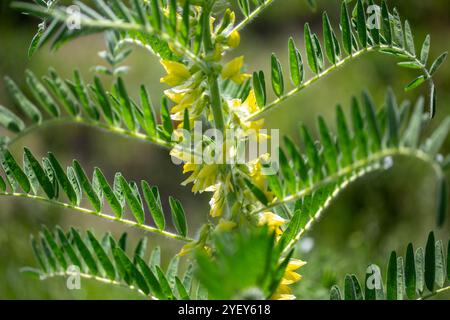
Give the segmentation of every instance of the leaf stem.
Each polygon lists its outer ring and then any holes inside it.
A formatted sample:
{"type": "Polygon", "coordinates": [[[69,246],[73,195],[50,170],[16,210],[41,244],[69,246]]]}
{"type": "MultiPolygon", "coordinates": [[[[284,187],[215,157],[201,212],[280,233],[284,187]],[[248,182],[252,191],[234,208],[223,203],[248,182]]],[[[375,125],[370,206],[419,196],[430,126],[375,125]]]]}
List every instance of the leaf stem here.
{"type": "Polygon", "coordinates": [[[255,18],[273,2],[275,0],[267,0],[263,3],[253,11],[244,19],[236,26],[232,29],[232,33],[234,31],[239,31],[241,30],[249,23],[255,18]]]}
{"type": "Polygon", "coordinates": [[[329,74],[343,66],[348,62],[366,53],[373,52],[379,50],[388,49],[398,50],[402,54],[408,57],[412,61],[418,63],[421,67],[421,69],[427,79],[431,82],[431,76],[425,65],[424,66],[418,58],[412,55],[404,49],[392,46],[384,45],[377,45],[364,48],[344,58],[320,73],[283,95],[273,101],[254,113],[247,117],[245,121],[251,121],[255,120],[260,117],[267,112],[278,106],[281,103],[293,96],[302,91],[319,80],[325,77],[329,74]]]}
{"type": "Polygon", "coordinates": [[[64,208],[71,209],[81,213],[87,214],[101,218],[111,221],[118,222],[126,225],[130,227],[136,228],[148,232],[158,234],[171,239],[178,240],[185,242],[189,242],[193,241],[193,239],[176,234],[166,231],[160,230],[154,227],[137,223],[137,222],[121,218],[118,218],[110,215],[85,208],[65,203],[59,201],[53,200],[40,196],[30,194],[18,193],[0,192],[0,196],[11,197],[19,197],[23,198],[36,200],[58,206],[64,208]]]}
{"type": "Polygon", "coordinates": [[[419,298],[416,300],[426,300],[439,294],[448,291],[450,291],[450,285],[446,287],[444,287],[442,288],[432,292],[433,293],[429,293],[429,294],[419,298]]]}

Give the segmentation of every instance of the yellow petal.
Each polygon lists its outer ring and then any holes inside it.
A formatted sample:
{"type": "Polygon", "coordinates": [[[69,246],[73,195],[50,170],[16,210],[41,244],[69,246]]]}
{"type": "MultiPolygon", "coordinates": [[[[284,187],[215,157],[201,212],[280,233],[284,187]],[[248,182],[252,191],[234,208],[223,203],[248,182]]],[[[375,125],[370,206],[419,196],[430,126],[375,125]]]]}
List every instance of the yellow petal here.
{"type": "Polygon", "coordinates": [[[190,78],[191,75],[189,69],[183,64],[178,62],[167,60],[160,60],[161,63],[167,73],[166,77],[162,77],[160,81],[167,84],[171,86],[176,86],[180,85],[190,78]]]}
{"type": "Polygon", "coordinates": [[[236,30],[229,35],[229,37],[227,43],[229,47],[234,48],[238,47],[240,43],[240,35],[238,31],[236,30]]]}
{"type": "Polygon", "coordinates": [[[222,78],[226,79],[230,79],[239,75],[244,62],[244,56],[241,56],[234,59],[229,62],[223,67],[222,74],[222,78]]]}
{"type": "Polygon", "coordinates": [[[288,271],[293,271],[298,269],[303,266],[307,264],[307,262],[297,259],[291,259],[286,269],[288,271]]]}

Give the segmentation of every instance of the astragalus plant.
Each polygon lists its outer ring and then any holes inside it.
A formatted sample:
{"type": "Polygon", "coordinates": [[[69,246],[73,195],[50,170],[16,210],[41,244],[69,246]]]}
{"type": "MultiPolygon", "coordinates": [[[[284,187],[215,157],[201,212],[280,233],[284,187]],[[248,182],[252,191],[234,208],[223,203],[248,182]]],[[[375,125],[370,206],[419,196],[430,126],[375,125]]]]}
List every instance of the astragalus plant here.
{"type": "MultiPolygon", "coordinates": [[[[293,288],[301,278],[297,271],[306,263],[294,253],[295,245],[315,223],[340,192],[356,179],[374,171],[384,171],[395,156],[416,158],[433,168],[437,181],[436,221],[441,227],[446,216],[448,187],[445,174],[450,166],[450,158],[439,153],[450,128],[449,117],[432,133],[425,129],[435,114],[437,97],[433,76],[447,57],[447,52],[434,59],[429,58],[430,35],[418,46],[409,23],[384,1],[342,1],[339,19],[333,19],[323,12],[323,30],[314,30],[306,22],[303,35],[288,39],[289,64],[283,67],[276,55],[270,57],[271,74],[265,74],[256,66],[245,66],[244,57],[234,55],[233,50],[240,45],[240,32],[270,5],[284,5],[282,0],[136,0],[130,1],[108,0],[77,1],[37,0],[33,2],[14,2],[12,7],[41,19],[30,47],[29,56],[48,42],[53,49],[85,35],[104,32],[107,48],[100,54],[110,67],[95,67],[96,74],[113,79],[113,86],[105,86],[97,75],[89,83],[76,70],[72,79],[62,79],[54,68],[41,78],[26,70],[26,88],[20,88],[11,78],[5,77],[5,84],[18,110],[0,107],[0,124],[11,132],[2,138],[0,196],[21,197],[66,208],[84,214],[160,235],[162,241],[180,241],[186,243],[164,271],[160,265],[160,251],[157,246],[148,256],[145,237],[133,251],[126,249],[126,235],[116,240],[108,233],[100,238],[92,232],[44,228],[31,242],[39,267],[23,269],[42,278],[78,276],[127,287],[153,299],[232,299],[237,298],[294,299],[293,288]],[[62,165],[52,152],[39,160],[28,147],[23,150],[23,166],[7,149],[21,138],[47,125],[78,123],[157,145],[167,150],[167,155],[180,164],[187,177],[183,184],[191,186],[194,193],[209,193],[211,197],[209,218],[198,231],[188,231],[189,215],[177,199],[170,197],[166,208],[157,187],[145,182],[128,181],[121,173],[106,178],[99,168],[87,173],[78,161],[62,165]],[[360,98],[353,98],[350,108],[338,106],[336,110],[336,133],[331,132],[322,116],[318,120],[318,141],[305,125],[300,125],[300,146],[287,136],[278,144],[279,137],[264,129],[264,117],[270,112],[283,112],[283,102],[306,89],[329,74],[368,52],[391,55],[400,67],[417,70],[417,77],[405,86],[406,91],[428,85],[429,94],[413,103],[397,101],[393,91],[387,88],[386,101],[378,107],[366,91],[360,98]],[[167,87],[156,109],[144,85],[140,89],[140,97],[131,97],[122,76],[128,70],[122,64],[134,46],[142,47],[158,57],[166,72],[160,79],[167,87]],[[258,151],[252,156],[240,157],[242,149],[256,144],[258,151]],[[350,120],[343,114],[346,108],[351,116],[350,120]]],[[[335,285],[331,290],[332,299],[408,299],[427,298],[448,290],[450,258],[443,244],[430,233],[425,249],[415,250],[409,245],[404,259],[392,252],[385,277],[376,265],[369,266],[363,286],[354,275],[346,276],[344,293],[335,285]]]]}

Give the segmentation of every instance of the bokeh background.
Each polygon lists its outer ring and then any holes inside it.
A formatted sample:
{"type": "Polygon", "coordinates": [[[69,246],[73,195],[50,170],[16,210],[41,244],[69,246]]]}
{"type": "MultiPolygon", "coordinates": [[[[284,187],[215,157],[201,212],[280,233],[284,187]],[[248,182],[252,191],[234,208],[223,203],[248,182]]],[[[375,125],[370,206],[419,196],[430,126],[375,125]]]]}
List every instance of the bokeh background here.
{"type": "MultiPolygon", "coordinates": [[[[376,263],[385,268],[390,251],[394,249],[404,253],[408,242],[412,241],[416,246],[425,244],[428,232],[435,228],[435,178],[432,171],[420,162],[395,158],[393,167],[384,173],[374,173],[353,184],[342,193],[300,246],[297,254],[309,263],[303,270],[304,278],[296,290],[300,298],[327,298],[329,287],[336,282],[341,284],[346,273],[364,274],[365,268],[369,263],[376,263]]],[[[208,213],[208,195],[192,196],[190,189],[180,186],[183,176],[179,167],[172,164],[165,151],[153,146],[83,127],[65,125],[42,130],[19,141],[13,148],[19,155],[24,145],[40,156],[51,150],[66,164],[76,157],[89,171],[95,166],[101,167],[110,178],[117,170],[134,180],[145,179],[160,187],[163,199],[173,194],[184,203],[189,217],[191,232],[196,230],[208,213]]],[[[118,236],[125,230],[122,226],[28,200],[0,199],[0,299],[132,299],[140,297],[128,291],[84,280],[81,290],[67,290],[64,278],[42,282],[28,278],[19,272],[20,267],[36,265],[28,242],[30,234],[37,234],[42,224],[94,230],[98,235],[107,230],[118,236]]],[[[382,103],[387,87],[392,86],[399,98],[414,100],[421,94],[427,94],[426,87],[406,94],[402,88],[414,77],[416,72],[398,68],[393,57],[370,54],[352,62],[289,101],[268,116],[267,127],[281,129],[281,133],[296,135],[299,121],[315,129],[317,115],[322,114],[330,124],[334,122],[334,106],[341,102],[347,111],[352,94],[360,96],[363,89],[369,89],[378,104],[382,103]]],[[[31,60],[27,58],[27,48],[36,29],[37,21],[9,9],[10,0],[0,0],[0,76],[8,75],[25,88],[24,71],[28,68],[41,76],[52,65],[64,76],[71,76],[73,69],[78,68],[87,79],[92,78],[91,66],[105,64],[96,54],[104,48],[103,36],[96,35],[71,42],[55,53],[44,47],[31,60]]],[[[269,70],[270,55],[273,51],[287,63],[287,40],[292,34],[298,45],[302,44],[303,24],[309,20],[314,31],[321,32],[321,11],[326,10],[332,18],[333,25],[337,27],[339,4],[337,0],[319,0],[316,13],[308,7],[305,0],[278,0],[242,33],[242,46],[233,54],[245,54],[249,70],[269,70]]],[[[450,48],[450,2],[446,0],[423,1],[419,0],[390,0],[390,6],[397,6],[402,16],[410,21],[416,36],[416,46],[420,46],[427,33],[432,35],[431,58],[450,48]]],[[[164,88],[158,81],[163,72],[156,58],[137,48],[127,61],[131,71],[125,77],[132,94],[137,97],[137,89],[141,83],[146,84],[154,97],[159,96],[164,88]]],[[[450,113],[450,64],[446,63],[436,76],[439,97],[436,124],[450,113]]],[[[150,246],[160,245],[163,250],[163,262],[180,249],[179,245],[156,236],[149,239],[150,246]]],[[[5,95],[4,84],[0,79],[0,104],[11,106],[11,100],[5,95]]],[[[437,237],[446,240],[449,236],[449,221],[445,227],[437,232],[437,237]]],[[[133,243],[143,234],[134,230],[127,230],[133,243]]],[[[447,140],[446,151],[450,152],[450,144],[447,140]]]]}

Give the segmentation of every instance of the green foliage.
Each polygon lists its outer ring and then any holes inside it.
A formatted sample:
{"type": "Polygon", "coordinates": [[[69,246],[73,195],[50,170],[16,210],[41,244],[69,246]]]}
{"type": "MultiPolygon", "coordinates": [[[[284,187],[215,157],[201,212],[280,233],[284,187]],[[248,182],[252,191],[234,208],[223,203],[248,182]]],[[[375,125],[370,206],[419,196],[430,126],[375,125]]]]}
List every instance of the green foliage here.
{"type": "Polygon", "coordinates": [[[422,299],[432,297],[448,290],[448,271],[445,267],[449,260],[450,256],[444,253],[444,249],[442,241],[435,241],[434,233],[430,232],[425,249],[419,247],[414,253],[413,244],[408,244],[405,257],[400,256],[394,251],[391,253],[387,268],[385,280],[383,280],[379,267],[375,265],[371,265],[367,268],[363,292],[358,278],[354,275],[347,275],[345,278],[345,288],[343,296],[340,289],[337,285],[332,287],[330,294],[332,300],[379,300],[405,300],[422,299]]]}
{"type": "Polygon", "coordinates": [[[95,167],[91,181],[87,176],[84,170],[78,161],[74,160],[73,165],[64,170],[57,158],[51,153],[42,159],[42,165],[36,158],[29,149],[25,148],[23,159],[24,164],[22,169],[7,148],[0,153],[1,166],[8,182],[8,188],[1,177],[2,187],[0,191],[0,196],[21,197],[44,201],[60,206],[70,208],[81,213],[91,214],[107,219],[112,220],[177,239],[188,241],[186,216],[183,207],[179,201],[171,197],[170,202],[174,225],[178,234],[173,234],[165,230],[164,210],[161,203],[158,187],[150,187],[147,181],[142,181],[143,198],[135,182],[126,180],[121,173],[116,173],[113,186],[109,183],[100,169],[95,167]],[[145,225],[146,220],[145,204],[148,205],[150,215],[155,223],[155,227],[145,225]],[[122,218],[127,206],[137,222],[122,218]],[[83,197],[84,193],[92,208],[80,207],[83,197]],[[107,203],[115,216],[103,212],[104,207],[107,203]]]}
{"type": "MultiPolygon", "coordinates": [[[[189,266],[183,276],[179,270],[179,257],[175,256],[166,271],[163,272],[158,259],[153,258],[146,262],[146,242],[141,240],[136,247],[133,254],[127,254],[126,233],[121,238],[126,240],[119,242],[109,232],[98,238],[90,231],[83,235],[77,230],[72,228],[67,232],[58,227],[51,231],[44,227],[37,237],[31,237],[31,243],[40,269],[24,267],[23,272],[36,275],[42,280],[57,277],[80,277],[119,286],[124,286],[137,291],[147,297],[166,300],[180,299],[185,300],[199,298],[194,291],[194,286],[199,287],[192,280],[192,265],[189,266]]],[[[151,256],[159,255],[159,248],[155,247],[151,256]]]]}
{"type": "Polygon", "coordinates": [[[268,232],[267,228],[260,228],[252,231],[245,232],[216,234],[213,240],[215,249],[212,259],[203,249],[199,249],[196,255],[197,265],[196,276],[209,292],[209,297],[213,299],[263,299],[272,296],[284,273],[291,254],[284,258],[280,257],[281,247],[276,245],[274,234],[268,232]]]}
{"type": "MultiPolygon", "coordinates": [[[[81,271],[80,276],[136,290],[151,299],[216,299],[289,297],[287,286],[299,280],[300,276],[293,272],[304,262],[292,260],[293,247],[343,189],[356,179],[376,170],[388,170],[399,155],[415,158],[429,165],[437,176],[436,222],[439,227],[444,224],[448,209],[448,185],[445,175],[450,163],[450,155],[445,158],[439,153],[450,131],[450,118],[445,119],[433,133],[425,132],[426,123],[435,115],[437,92],[433,77],[447,58],[446,52],[429,64],[431,37],[427,36],[420,50],[416,46],[410,23],[401,19],[397,9],[389,10],[386,0],[381,2],[381,24],[378,29],[368,26],[367,7],[375,2],[358,0],[351,9],[351,1],[342,1],[338,29],[325,11],[322,15],[323,42],[307,22],[304,28],[303,54],[291,37],[288,42],[289,73],[292,86],[289,90],[280,59],[273,53],[271,57],[270,84],[276,99],[270,102],[264,72],[244,73],[243,59],[237,58],[225,65],[222,60],[224,55],[239,45],[241,30],[271,4],[274,0],[237,0],[236,4],[241,13],[240,22],[236,23],[236,14],[228,8],[228,1],[202,0],[157,0],[143,1],[93,0],[91,6],[80,1],[73,2],[80,8],[80,28],[69,28],[70,11],[57,0],[14,3],[13,7],[39,18],[41,22],[29,49],[29,56],[47,43],[54,50],[74,39],[96,33],[105,33],[106,49],[99,54],[108,66],[94,66],[95,74],[111,76],[113,85],[108,89],[97,75],[89,84],[76,69],[71,79],[63,79],[53,68],[41,79],[28,69],[24,88],[5,76],[5,86],[18,110],[0,107],[0,124],[13,136],[0,138],[0,196],[19,197],[45,202],[186,242],[180,254],[191,254],[195,259],[183,277],[179,276],[180,255],[174,256],[166,270],[161,267],[161,252],[157,246],[146,259],[147,238],[141,239],[130,255],[125,232],[117,241],[108,233],[100,239],[90,230],[85,235],[73,228],[68,233],[57,227],[53,232],[45,228],[31,243],[40,269],[25,268],[42,279],[58,276],[74,276],[73,265],[81,271]],[[340,67],[367,52],[385,53],[400,59],[399,67],[417,70],[421,74],[404,87],[407,92],[428,81],[430,88],[429,115],[424,115],[425,99],[420,97],[413,108],[407,100],[399,104],[392,90],[388,90],[384,104],[377,107],[368,93],[364,92],[361,100],[353,96],[348,118],[339,104],[336,109],[336,126],[330,126],[321,115],[318,119],[318,140],[305,124],[299,126],[301,145],[296,145],[290,137],[284,137],[284,148],[279,149],[279,172],[266,177],[261,171],[270,167],[263,159],[243,165],[209,165],[186,162],[184,172],[193,172],[186,182],[193,182],[195,192],[215,191],[210,203],[212,219],[204,224],[194,239],[188,238],[188,225],[184,208],[173,196],[168,199],[174,232],[167,230],[169,211],[163,208],[159,189],[143,180],[140,185],[117,172],[111,184],[99,168],[95,168],[91,179],[77,160],[65,168],[51,152],[40,161],[28,148],[24,148],[23,165],[19,165],[9,149],[22,137],[50,124],[73,122],[91,126],[165,147],[184,160],[184,150],[171,139],[180,127],[194,136],[193,120],[202,120],[208,128],[230,128],[244,132],[241,140],[250,140],[249,129],[261,125],[256,119],[340,67]],[[171,87],[160,100],[161,108],[156,110],[146,88],[141,85],[139,102],[132,98],[122,76],[128,68],[122,64],[131,53],[130,45],[139,45],[159,57],[168,75],[160,80],[171,87]],[[151,216],[153,226],[146,224],[151,216]]],[[[427,298],[447,289],[449,262],[442,243],[431,232],[425,249],[414,250],[410,243],[404,258],[391,253],[385,283],[375,288],[368,288],[369,273],[363,288],[355,275],[346,275],[343,296],[336,285],[331,291],[331,298],[348,300],[379,299],[427,298]]],[[[205,135],[203,143],[212,147],[216,141],[205,135]]],[[[307,1],[311,8],[317,9],[317,1],[307,1]]],[[[372,273],[381,269],[373,265],[372,273]]]]}
{"type": "Polygon", "coordinates": [[[337,107],[336,134],[331,132],[323,119],[319,116],[318,127],[320,141],[314,142],[308,129],[304,126],[300,126],[300,136],[303,143],[303,148],[295,146],[290,137],[285,137],[286,152],[291,159],[282,161],[284,156],[280,156],[281,173],[271,176],[270,189],[278,196],[267,206],[263,206],[255,212],[261,212],[269,207],[279,211],[281,215],[288,219],[294,217],[288,225],[295,224],[298,231],[295,240],[299,239],[337,195],[343,189],[356,179],[374,171],[390,169],[397,156],[409,156],[428,163],[436,172],[439,186],[436,209],[436,219],[439,226],[443,224],[447,210],[447,182],[444,176],[444,163],[438,153],[450,129],[450,120],[446,119],[429,137],[422,135],[426,120],[423,116],[424,98],[419,98],[410,117],[411,104],[406,101],[399,106],[393,93],[389,90],[384,107],[377,109],[368,92],[364,92],[360,100],[354,97],[352,101],[352,129],[343,114],[341,107],[337,107]]]}
{"type": "MultiPolygon", "coordinates": [[[[282,94],[279,89],[283,87],[283,80],[284,76],[279,65],[275,64],[276,72],[274,72],[274,61],[278,60],[276,56],[272,55],[272,86],[278,99],[265,103],[258,103],[260,109],[249,116],[249,120],[259,118],[263,113],[276,107],[284,100],[308,87],[312,84],[351,60],[367,52],[375,51],[386,54],[392,55],[402,60],[398,66],[420,70],[422,74],[406,86],[404,90],[411,90],[428,81],[434,94],[435,88],[432,78],[433,74],[446,59],[448,54],[444,53],[435,60],[430,66],[427,63],[430,46],[430,37],[428,36],[423,44],[420,56],[416,54],[414,38],[409,24],[406,20],[404,28],[396,10],[390,12],[385,1],[382,2],[383,26],[380,30],[369,26],[365,14],[367,7],[359,0],[356,5],[351,16],[346,1],[342,2],[340,22],[341,30],[341,43],[338,39],[338,34],[333,28],[329,17],[325,11],[323,15],[323,34],[324,44],[320,43],[318,36],[312,32],[310,25],[306,22],[304,30],[304,43],[306,50],[305,56],[308,65],[313,74],[311,78],[304,77],[304,65],[301,54],[296,48],[291,37],[289,41],[289,62],[291,73],[291,78],[294,88],[288,92],[282,94]],[[326,67],[325,55],[330,66],[326,67]]],[[[261,95],[265,88],[261,90],[259,81],[254,79],[253,85],[258,101],[265,101],[261,95]]],[[[435,116],[435,101],[432,97],[430,101],[430,116],[435,116]]],[[[257,77],[261,77],[261,73],[254,73],[257,77]]]]}
{"type": "Polygon", "coordinates": [[[79,72],[75,70],[73,79],[62,80],[53,69],[49,69],[49,76],[44,76],[41,82],[29,69],[26,73],[27,84],[36,102],[31,102],[12,80],[7,78],[8,83],[11,88],[10,92],[17,107],[32,120],[32,124],[27,125],[27,120],[0,105],[0,125],[13,133],[18,134],[11,140],[4,140],[3,143],[7,145],[26,134],[33,131],[36,127],[48,125],[53,123],[69,121],[99,128],[115,133],[154,143],[166,147],[171,146],[171,132],[162,124],[156,124],[155,111],[145,87],[142,87],[142,100],[140,104],[136,103],[128,94],[123,82],[120,77],[110,91],[106,91],[101,81],[96,77],[92,84],[86,85],[79,72]],[[43,111],[47,114],[45,118],[43,111]]]}

